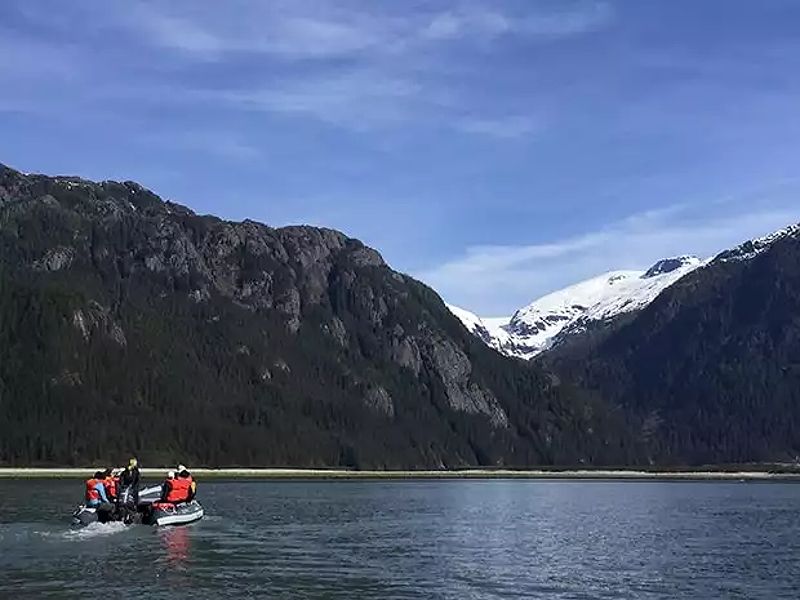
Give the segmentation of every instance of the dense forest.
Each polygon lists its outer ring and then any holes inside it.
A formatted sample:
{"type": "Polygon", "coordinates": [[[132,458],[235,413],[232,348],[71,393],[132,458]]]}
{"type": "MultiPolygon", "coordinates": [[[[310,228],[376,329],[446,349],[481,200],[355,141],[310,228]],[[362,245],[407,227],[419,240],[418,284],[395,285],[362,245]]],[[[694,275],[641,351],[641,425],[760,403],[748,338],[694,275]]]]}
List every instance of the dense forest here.
{"type": "Polygon", "coordinates": [[[0,462],[7,465],[79,465],[94,461],[117,461],[134,452],[147,464],[246,465],[338,466],[357,468],[457,467],[471,465],[624,464],[646,460],[646,453],[620,416],[597,397],[568,385],[539,367],[501,357],[466,332],[433,291],[409,277],[392,271],[376,252],[336,231],[308,227],[272,228],[252,222],[231,223],[166,202],[135,184],[28,175],[0,166],[0,462]]]}
{"type": "Polygon", "coordinates": [[[566,344],[542,358],[564,376],[591,388],[608,401],[622,407],[657,461],[670,464],[763,461],[796,462],[800,456],[800,243],[798,227],[792,227],[757,247],[751,242],[719,255],[708,265],[677,281],[643,311],[598,328],[582,338],[566,344]]]}

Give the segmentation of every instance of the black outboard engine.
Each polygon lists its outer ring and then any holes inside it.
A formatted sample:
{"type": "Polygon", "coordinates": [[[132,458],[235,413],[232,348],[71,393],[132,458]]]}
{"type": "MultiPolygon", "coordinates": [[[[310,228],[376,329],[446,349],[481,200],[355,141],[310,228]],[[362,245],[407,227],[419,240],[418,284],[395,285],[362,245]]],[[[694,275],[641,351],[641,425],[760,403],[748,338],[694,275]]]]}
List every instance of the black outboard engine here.
{"type": "Polygon", "coordinates": [[[136,496],[138,496],[130,486],[120,490],[117,501],[117,506],[116,511],[117,519],[127,524],[131,524],[140,520],[140,517],[136,501],[136,496]]]}
{"type": "Polygon", "coordinates": [[[102,503],[96,508],[97,520],[101,523],[105,523],[110,522],[115,520],[115,505],[108,503],[102,503]]]}

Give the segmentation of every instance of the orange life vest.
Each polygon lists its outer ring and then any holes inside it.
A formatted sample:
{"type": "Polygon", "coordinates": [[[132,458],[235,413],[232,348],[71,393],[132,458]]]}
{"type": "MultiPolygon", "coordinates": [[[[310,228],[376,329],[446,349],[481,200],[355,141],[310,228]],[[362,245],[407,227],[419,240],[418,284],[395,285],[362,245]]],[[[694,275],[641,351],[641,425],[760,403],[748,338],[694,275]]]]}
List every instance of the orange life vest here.
{"type": "Polygon", "coordinates": [[[191,478],[175,478],[167,481],[168,491],[165,501],[174,503],[187,501],[190,498],[191,484],[191,478]]]}
{"type": "Polygon", "coordinates": [[[103,482],[105,486],[107,494],[109,498],[116,498],[117,494],[118,478],[112,477],[107,477],[103,482]]]}
{"type": "Polygon", "coordinates": [[[86,488],[85,497],[86,501],[98,501],[101,499],[100,495],[98,491],[95,487],[100,480],[93,478],[89,478],[91,479],[86,480],[86,488]]]}

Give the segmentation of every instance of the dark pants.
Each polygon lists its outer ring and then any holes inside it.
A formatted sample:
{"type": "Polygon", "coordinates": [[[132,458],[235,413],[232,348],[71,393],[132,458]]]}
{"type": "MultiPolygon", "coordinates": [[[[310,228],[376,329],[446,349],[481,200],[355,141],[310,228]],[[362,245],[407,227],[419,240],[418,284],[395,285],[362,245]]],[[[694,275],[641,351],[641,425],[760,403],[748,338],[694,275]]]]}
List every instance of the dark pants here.
{"type": "Polygon", "coordinates": [[[113,515],[115,510],[115,506],[110,503],[104,502],[99,504],[96,508],[98,520],[99,522],[104,523],[113,520],[113,515]]]}

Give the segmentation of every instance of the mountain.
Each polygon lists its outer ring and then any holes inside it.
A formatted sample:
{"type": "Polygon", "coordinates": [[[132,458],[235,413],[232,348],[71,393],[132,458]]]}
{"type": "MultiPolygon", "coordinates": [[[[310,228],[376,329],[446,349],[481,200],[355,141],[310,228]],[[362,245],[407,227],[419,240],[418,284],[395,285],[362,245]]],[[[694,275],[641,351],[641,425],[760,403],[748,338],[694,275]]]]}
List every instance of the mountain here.
{"type": "Polygon", "coordinates": [[[274,228],[250,221],[230,222],[165,201],[136,183],[24,174],[0,165],[0,463],[9,465],[109,463],[136,452],[144,464],[279,465],[372,468],[455,467],[471,465],[616,464],[641,462],[646,456],[623,418],[594,394],[577,389],[536,365],[504,358],[470,335],[430,288],[388,267],[377,252],[335,230],[301,226],[274,228]]]}
{"type": "Polygon", "coordinates": [[[514,356],[513,347],[511,344],[511,337],[504,328],[507,323],[508,319],[502,318],[495,319],[481,318],[474,314],[466,310],[451,304],[446,304],[447,308],[460,320],[466,329],[476,336],[489,346],[510,356],[514,356]],[[510,352],[504,352],[507,348],[510,352]]]}
{"type": "Polygon", "coordinates": [[[691,255],[660,260],[646,271],[613,271],[576,284],[547,295],[516,311],[512,317],[505,319],[483,319],[465,310],[451,305],[451,310],[469,330],[490,346],[509,356],[526,359],[532,358],[551,347],[624,314],[637,311],[648,305],[665,289],[703,264],[701,260],[691,255]]]}
{"type": "Polygon", "coordinates": [[[686,462],[796,461],[800,455],[800,225],[795,225],[721,253],[707,264],[676,281],[627,321],[583,344],[566,344],[542,355],[542,361],[556,369],[560,375],[587,386],[623,410],[656,460],[674,464],[686,462]]]}

